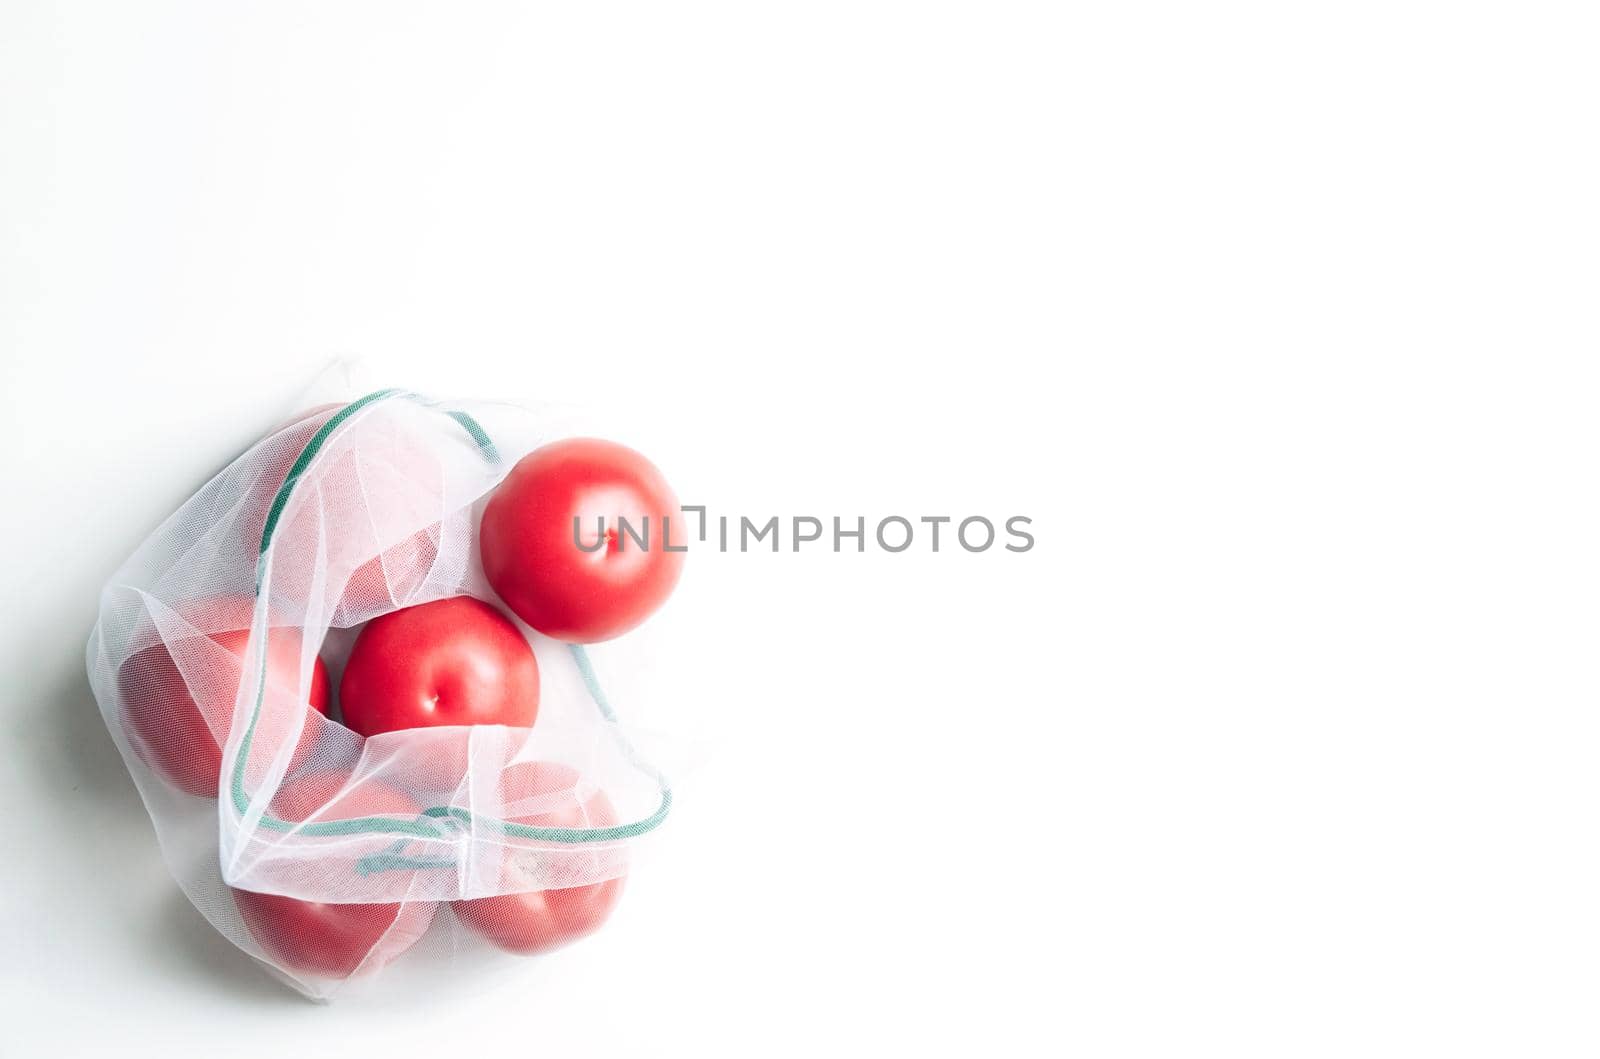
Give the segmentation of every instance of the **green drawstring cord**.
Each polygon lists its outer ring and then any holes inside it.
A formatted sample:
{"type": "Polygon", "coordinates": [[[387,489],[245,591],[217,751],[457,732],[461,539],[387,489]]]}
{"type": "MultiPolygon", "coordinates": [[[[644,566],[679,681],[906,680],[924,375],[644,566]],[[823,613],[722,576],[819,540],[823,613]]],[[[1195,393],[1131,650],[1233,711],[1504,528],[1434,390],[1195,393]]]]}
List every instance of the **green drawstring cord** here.
{"type": "MultiPolygon", "coordinates": [[[[647,833],[660,825],[670,812],[673,796],[664,776],[642,759],[616,726],[616,715],[600,686],[588,654],[580,644],[568,645],[590,696],[630,764],[656,781],[661,797],[657,808],[650,816],[628,824],[595,828],[564,828],[527,825],[474,814],[456,806],[431,807],[420,812],[415,820],[376,816],[308,823],[288,822],[264,811],[259,819],[260,827],[279,832],[297,832],[310,836],[339,836],[388,833],[403,836],[383,852],[358,858],[355,868],[362,877],[388,870],[455,867],[455,858],[415,858],[404,856],[405,848],[413,838],[442,839],[478,827],[514,838],[572,845],[619,841],[647,833]]],[[[344,407],[319,428],[293,463],[269,510],[260,545],[256,582],[257,607],[262,607],[262,591],[270,571],[270,544],[294,488],[333,433],[362,409],[384,399],[399,397],[421,401],[417,395],[394,389],[376,391],[344,407]]],[[[267,669],[263,644],[253,713],[241,741],[230,785],[232,806],[242,817],[251,801],[244,789],[244,771],[264,701],[267,669]]],[[[450,411],[445,413],[462,426],[491,465],[501,461],[497,448],[482,427],[466,412],[450,411]]]]}

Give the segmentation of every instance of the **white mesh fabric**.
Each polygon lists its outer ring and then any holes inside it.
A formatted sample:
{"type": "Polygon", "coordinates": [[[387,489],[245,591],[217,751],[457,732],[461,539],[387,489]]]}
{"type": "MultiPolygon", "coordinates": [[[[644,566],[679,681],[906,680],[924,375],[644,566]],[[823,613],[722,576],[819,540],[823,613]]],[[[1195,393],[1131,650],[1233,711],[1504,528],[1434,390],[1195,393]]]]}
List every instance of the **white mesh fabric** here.
{"type": "Polygon", "coordinates": [[[90,679],[105,720],[149,809],[167,862],[190,899],[225,934],[311,996],[328,996],[348,977],[363,977],[407,950],[422,932],[450,934],[435,947],[455,952],[475,944],[438,902],[591,885],[623,876],[635,822],[657,820],[665,807],[665,786],[634,754],[587,685],[583,658],[523,627],[541,664],[541,711],[530,730],[487,726],[421,729],[363,738],[308,707],[320,679],[333,686],[358,625],[397,608],[466,593],[499,605],[480,572],[475,540],[482,502],[519,457],[545,440],[530,414],[508,406],[446,407],[391,393],[350,406],[329,406],[285,425],[233,462],[156,530],[106,585],[88,653],[90,679]],[[272,956],[241,920],[235,889],[337,905],[407,903],[353,973],[308,973],[272,956]],[[345,779],[322,805],[286,808],[274,800],[309,776],[345,779]],[[542,762],[537,791],[515,790],[517,767],[542,762]],[[211,740],[216,760],[172,751],[211,740]],[[593,820],[597,794],[615,818],[593,820]],[[348,812],[367,803],[412,811],[348,812]]]}

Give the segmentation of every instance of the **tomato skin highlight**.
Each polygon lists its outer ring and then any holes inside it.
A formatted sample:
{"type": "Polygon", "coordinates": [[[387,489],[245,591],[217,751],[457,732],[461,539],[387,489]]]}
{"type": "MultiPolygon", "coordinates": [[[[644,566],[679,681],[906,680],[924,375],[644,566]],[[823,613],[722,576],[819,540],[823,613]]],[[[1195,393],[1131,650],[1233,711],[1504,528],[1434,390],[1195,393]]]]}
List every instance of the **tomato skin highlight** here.
{"type": "Polygon", "coordinates": [[[591,643],[615,638],[642,623],[665,602],[678,581],[685,556],[681,549],[688,544],[689,530],[673,491],[659,471],[638,452],[614,442],[577,437],[548,444],[522,458],[491,497],[480,522],[480,549],[486,578],[508,607],[535,630],[564,642],[591,643]],[[598,527],[604,519],[604,539],[598,527]]]}
{"type": "MultiPolygon", "coordinates": [[[[545,953],[592,934],[606,922],[620,897],[625,879],[618,877],[587,885],[501,895],[453,902],[452,907],[459,921],[501,950],[521,955],[545,953]]],[[[510,816],[513,822],[549,827],[606,827],[617,823],[616,811],[604,793],[596,791],[579,803],[573,790],[579,778],[575,769],[548,761],[511,764],[502,775],[502,791],[508,811],[514,813],[519,802],[532,805],[558,803],[552,810],[510,816]]],[[[515,871],[509,850],[502,878],[514,879],[515,871]]]]}
{"type": "Polygon", "coordinates": [[[411,728],[481,724],[530,727],[536,719],[539,701],[539,673],[532,647],[514,623],[493,606],[471,597],[457,596],[391,612],[370,620],[357,637],[340,681],[340,704],[345,725],[365,736],[411,728]]]}
{"type": "MultiPolygon", "coordinates": [[[[340,904],[305,901],[280,895],[233,889],[233,898],[248,931],[272,960],[292,970],[333,978],[346,978],[370,961],[374,970],[404,952],[426,932],[436,910],[436,901],[419,901],[390,904],[364,903],[340,904]]],[[[301,777],[284,785],[271,803],[271,811],[280,818],[298,822],[314,816],[320,822],[374,815],[415,815],[419,806],[404,793],[377,780],[368,780],[359,788],[340,794],[350,776],[340,772],[323,772],[301,777]]]]}
{"type": "MultiPolygon", "coordinates": [[[[117,672],[129,729],[138,737],[131,742],[139,756],[169,784],[193,796],[216,798],[224,744],[248,644],[252,602],[243,598],[225,597],[186,605],[186,619],[198,628],[221,628],[208,636],[197,633],[189,640],[207,639],[227,652],[225,656],[192,642],[180,651],[189,670],[187,680],[168,644],[157,644],[133,654],[117,672]],[[218,724],[215,735],[208,715],[218,724]]],[[[298,684],[302,632],[294,627],[271,627],[266,634],[267,699],[262,712],[266,718],[282,717],[298,684]]],[[[330,679],[321,658],[314,660],[306,706],[326,716],[330,699],[330,679]]],[[[291,771],[302,764],[316,742],[318,725],[308,719],[289,767],[291,771]]],[[[268,747],[273,742],[264,735],[255,746],[268,747]]]]}

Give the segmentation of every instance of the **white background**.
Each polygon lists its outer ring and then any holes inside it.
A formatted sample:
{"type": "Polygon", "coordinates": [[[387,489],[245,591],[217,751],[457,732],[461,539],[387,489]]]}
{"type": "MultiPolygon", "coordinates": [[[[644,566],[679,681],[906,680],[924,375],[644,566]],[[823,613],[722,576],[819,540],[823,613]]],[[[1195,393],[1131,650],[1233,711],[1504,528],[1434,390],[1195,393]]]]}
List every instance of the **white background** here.
{"type": "Polygon", "coordinates": [[[11,3],[0,14],[0,341],[5,361],[0,676],[0,1054],[11,1055],[747,1055],[882,1051],[1086,1055],[1594,1055],[1600,966],[1596,688],[1597,578],[1597,24],[1583,3],[760,4],[11,3]],[[167,879],[143,810],[90,699],[80,656],[102,582],[168,511],[278,419],[338,356],[390,383],[442,394],[580,402],[650,446],[686,501],[735,515],[1030,515],[1039,544],[1031,553],[693,554],[679,595],[649,628],[656,660],[621,707],[642,724],[712,740],[611,925],[594,940],[487,982],[444,983],[434,995],[316,1007],[285,991],[208,928],[167,879]]]}

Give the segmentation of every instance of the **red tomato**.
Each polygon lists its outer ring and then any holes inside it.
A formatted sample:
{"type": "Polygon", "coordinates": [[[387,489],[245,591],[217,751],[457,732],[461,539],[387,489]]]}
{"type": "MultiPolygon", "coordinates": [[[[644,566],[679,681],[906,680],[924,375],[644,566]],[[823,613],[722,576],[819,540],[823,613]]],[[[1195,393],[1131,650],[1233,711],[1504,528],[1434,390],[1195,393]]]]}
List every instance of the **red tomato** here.
{"type": "MultiPolygon", "coordinates": [[[[619,877],[583,886],[527,892],[453,902],[452,906],[459,921],[504,951],[527,955],[549,951],[591,934],[603,925],[620,897],[624,879],[619,877]]],[[[575,790],[579,777],[575,769],[555,763],[535,762],[510,765],[502,774],[501,782],[507,813],[516,813],[519,806],[543,810],[509,817],[514,822],[547,827],[605,827],[617,823],[615,811],[607,796],[598,790],[580,802],[575,790]]],[[[515,879],[515,847],[509,847],[503,878],[515,879]]]]}
{"type": "Polygon", "coordinates": [[[458,596],[391,612],[370,620],[357,637],[340,682],[340,702],[345,725],[364,735],[421,727],[482,724],[528,727],[534,723],[539,703],[539,674],[533,650],[516,625],[495,608],[472,597],[458,596]]]}
{"type": "MultiPolygon", "coordinates": [[[[230,597],[191,604],[183,608],[185,620],[197,628],[222,630],[169,644],[160,643],[133,654],[118,671],[118,683],[138,755],[175,787],[191,794],[213,798],[217,795],[222,756],[243,671],[243,659],[249,636],[251,601],[230,597]]],[[[300,669],[301,635],[297,628],[270,628],[266,648],[267,689],[254,748],[264,755],[275,752],[280,741],[272,736],[294,709],[300,669]]],[[[328,711],[329,677],[320,657],[313,664],[307,706],[323,715],[328,711]]],[[[290,764],[291,770],[301,764],[316,742],[320,724],[308,718],[290,764]]]]}
{"type": "Polygon", "coordinates": [[[506,477],[486,507],[480,526],[480,548],[486,577],[510,609],[537,631],[566,642],[588,643],[611,639],[639,625],[665,601],[678,580],[685,554],[665,549],[685,547],[689,536],[675,496],[658,470],[638,453],[620,444],[596,439],[569,439],[543,446],[523,458],[506,477]]]}
{"type": "MultiPolygon", "coordinates": [[[[341,979],[364,967],[375,970],[405,951],[427,931],[437,905],[434,901],[391,904],[310,902],[279,895],[233,889],[233,897],[247,929],[270,958],[286,968],[341,979]]],[[[341,772],[313,773],[286,783],[271,802],[271,812],[283,819],[328,821],[383,814],[416,815],[419,807],[402,792],[373,779],[341,795],[349,776],[341,772]]]]}

